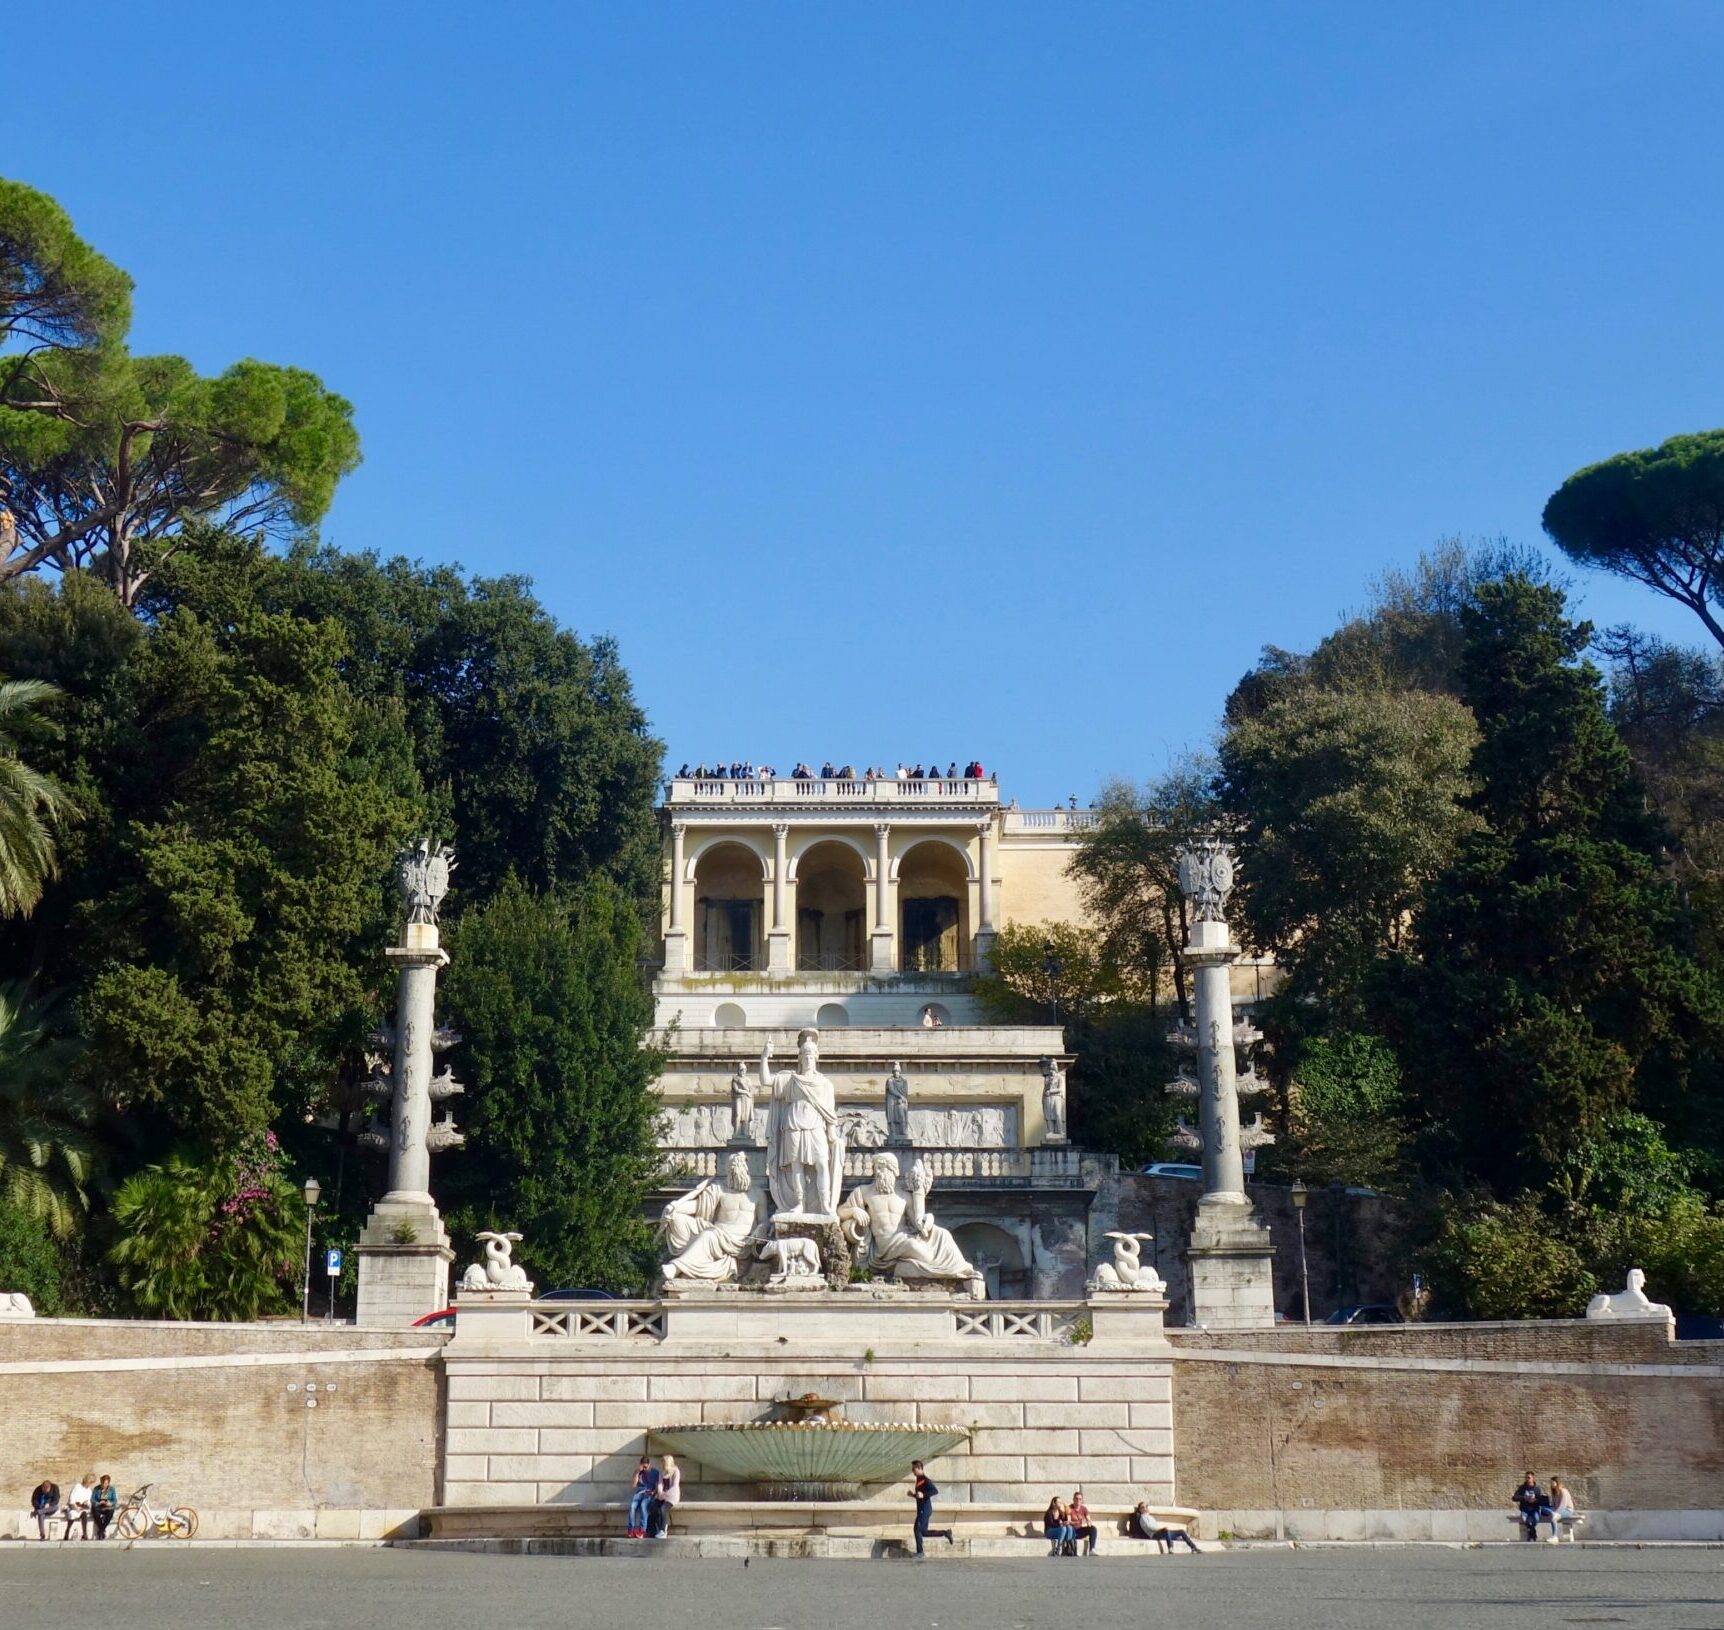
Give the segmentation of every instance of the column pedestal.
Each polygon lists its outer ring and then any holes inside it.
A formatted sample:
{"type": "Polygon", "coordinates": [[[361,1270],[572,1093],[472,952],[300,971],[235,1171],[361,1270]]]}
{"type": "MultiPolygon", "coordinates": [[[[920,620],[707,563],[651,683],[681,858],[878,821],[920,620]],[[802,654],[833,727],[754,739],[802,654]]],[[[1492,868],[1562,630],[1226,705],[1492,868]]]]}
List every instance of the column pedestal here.
{"type": "Polygon", "coordinates": [[[1190,1279],[1193,1324],[1211,1329],[1258,1329],[1272,1327],[1275,1322],[1272,1276],[1273,1248],[1268,1228],[1249,1202],[1205,1198],[1199,1204],[1197,1219],[1185,1254],[1190,1279]]]}
{"type": "Polygon", "coordinates": [[[450,1267],[454,1254],[436,1206],[429,1196],[389,1195],[376,1203],[354,1249],[358,1264],[357,1326],[377,1328],[404,1328],[426,1314],[448,1307],[450,1267]]]}

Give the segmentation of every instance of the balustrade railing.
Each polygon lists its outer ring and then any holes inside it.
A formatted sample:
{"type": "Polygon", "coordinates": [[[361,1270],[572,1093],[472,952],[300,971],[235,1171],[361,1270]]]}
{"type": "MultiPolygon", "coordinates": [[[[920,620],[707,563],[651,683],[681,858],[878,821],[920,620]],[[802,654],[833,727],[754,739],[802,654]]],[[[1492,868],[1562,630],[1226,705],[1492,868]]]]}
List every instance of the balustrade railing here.
{"type": "MultiPolygon", "coordinates": [[[[909,1157],[923,1160],[937,1181],[1027,1186],[1074,1187],[1082,1181],[1081,1154],[1073,1148],[917,1147],[913,1151],[893,1148],[907,1167],[909,1157]]],[[[707,1148],[665,1149],[668,1182],[717,1177],[732,1150],[707,1148]]],[[[872,1176],[875,1147],[848,1147],[843,1164],[846,1178],[864,1182],[872,1176]]]]}
{"type": "Polygon", "coordinates": [[[998,802],[998,783],[993,779],[945,778],[910,781],[815,777],[800,779],[675,778],[667,783],[667,801],[672,804],[702,804],[753,805],[777,803],[800,804],[820,803],[885,805],[898,804],[956,803],[995,806],[998,802]]]}
{"type": "MultiPolygon", "coordinates": [[[[665,1303],[642,1301],[573,1304],[535,1303],[527,1307],[530,1337],[539,1341],[660,1343],[667,1338],[667,1308],[665,1303]]],[[[954,1338],[1017,1343],[1042,1342],[1065,1343],[1082,1339],[1082,1323],[1090,1314],[1084,1302],[1003,1302],[956,1304],[951,1308],[954,1338]]]]}
{"type": "Polygon", "coordinates": [[[530,1336],[568,1339],[639,1339],[662,1340],[665,1335],[665,1316],[662,1304],[607,1302],[579,1304],[540,1303],[530,1307],[530,1336]]]}
{"type": "Polygon", "coordinates": [[[1089,1316],[1085,1304],[1059,1304],[997,1302],[955,1309],[955,1332],[958,1337],[991,1340],[1073,1342],[1080,1334],[1080,1322],[1089,1316]]]}

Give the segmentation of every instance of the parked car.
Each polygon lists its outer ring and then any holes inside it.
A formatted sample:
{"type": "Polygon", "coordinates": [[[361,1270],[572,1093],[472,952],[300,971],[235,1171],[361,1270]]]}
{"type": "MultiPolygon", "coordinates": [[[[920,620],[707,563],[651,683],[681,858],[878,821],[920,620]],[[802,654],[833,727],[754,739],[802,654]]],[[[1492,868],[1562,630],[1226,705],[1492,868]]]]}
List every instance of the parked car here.
{"type": "Polygon", "coordinates": [[[1157,1162],[1143,1166],[1140,1170],[1140,1175],[1202,1181],[1202,1169],[1200,1165],[1184,1163],[1157,1162]]]}
{"type": "Polygon", "coordinates": [[[451,1307],[422,1316],[413,1322],[412,1328],[453,1328],[456,1320],[456,1308],[451,1307]]]}
{"type": "Polygon", "coordinates": [[[618,1299],[611,1293],[595,1287],[584,1287],[580,1288],[560,1288],[542,1293],[536,1299],[542,1302],[549,1301],[601,1301],[618,1299]]]}
{"type": "Polygon", "coordinates": [[[1406,1322],[1398,1309],[1391,1304],[1366,1304],[1340,1308],[1330,1314],[1324,1322],[1333,1325],[1377,1325],[1398,1324],[1406,1322]]]}

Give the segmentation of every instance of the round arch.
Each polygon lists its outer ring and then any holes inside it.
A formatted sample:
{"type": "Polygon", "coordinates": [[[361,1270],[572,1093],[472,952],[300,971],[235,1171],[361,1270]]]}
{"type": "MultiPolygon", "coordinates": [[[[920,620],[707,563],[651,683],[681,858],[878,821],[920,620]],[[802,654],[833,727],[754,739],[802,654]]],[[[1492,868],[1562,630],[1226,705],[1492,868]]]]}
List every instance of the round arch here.
{"type": "Polygon", "coordinates": [[[796,969],[803,971],[858,971],[867,967],[867,868],[864,856],[854,844],[835,838],[823,838],[804,847],[797,856],[796,885],[796,969]]]}
{"type": "Polygon", "coordinates": [[[893,857],[889,871],[889,878],[895,882],[900,880],[904,862],[918,850],[935,844],[949,851],[961,860],[966,882],[974,881],[979,874],[968,847],[962,842],[940,834],[917,835],[901,853],[893,857]]]}
{"type": "Polygon", "coordinates": [[[969,968],[972,941],[970,871],[967,853],[948,841],[929,837],[909,846],[897,862],[898,941],[900,968],[902,972],[955,973],[969,968]]]}
{"type": "Polygon", "coordinates": [[[704,842],[689,863],[694,886],[694,969],[707,972],[750,971],[764,967],[765,874],[761,855],[751,844],[727,835],[704,842]]]}
{"type": "Polygon", "coordinates": [[[1013,1234],[993,1223],[976,1221],[960,1225],[953,1229],[953,1237],[966,1259],[981,1270],[986,1281],[989,1300],[1015,1300],[1027,1298],[1029,1291],[1029,1274],[1021,1243],[1013,1234]]]}
{"type": "Polygon", "coordinates": [[[685,881],[694,880],[700,860],[713,850],[734,846],[752,856],[759,869],[761,880],[765,882],[770,872],[770,854],[757,841],[738,833],[718,832],[704,838],[686,850],[684,859],[685,881]]]}
{"type": "Polygon", "coordinates": [[[862,844],[845,834],[835,831],[811,833],[787,853],[786,878],[792,882],[800,881],[800,868],[804,858],[811,852],[833,846],[847,850],[855,856],[860,863],[862,876],[865,882],[873,882],[875,877],[875,865],[873,857],[862,844]]]}

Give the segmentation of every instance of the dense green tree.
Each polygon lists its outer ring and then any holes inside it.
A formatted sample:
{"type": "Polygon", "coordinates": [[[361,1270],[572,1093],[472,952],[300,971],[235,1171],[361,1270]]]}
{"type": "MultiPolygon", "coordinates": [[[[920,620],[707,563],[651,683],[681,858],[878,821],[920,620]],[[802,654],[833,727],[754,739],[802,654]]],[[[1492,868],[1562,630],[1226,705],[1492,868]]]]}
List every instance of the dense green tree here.
{"type": "Polygon", "coordinates": [[[1421,1254],[1422,1266],[1430,1279],[1439,1311],[1451,1317],[1478,1319],[1577,1318],[1599,1288],[1598,1276],[1587,1267],[1580,1250],[1560,1233],[1548,1214],[1528,1195],[1507,1204],[1475,1193],[1440,1199],[1436,1227],[1421,1254]]]}
{"type": "Polygon", "coordinates": [[[1069,867],[1090,919],[1100,927],[1100,956],[1149,999],[1170,991],[1180,1019],[1189,1020],[1189,991],[1180,951],[1188,937],[1187,906],[1177,880],[1178,853],[1187,844],[1212,830],[1218,816],[1212,789],[1212,765],[1194,757],[1180,762],[1164,775],[1141,787],[1117,780],[1102,789],[1097,823],[1080,841],[1069,867]]]}
{"type": "Polygon", "coordinates": [[[20,738],[39,708],[58,694],[52,686],[40,680],[0,681],[0,917],[20,916],[36,908],[45,882],[58,874],[57,833],[76,813],[64,788],[23,761],[20,738]]]}
{"type": "Polygon", "coordinates": [[[385,887],[391,853],[416,820],[415,782],[398,719],[394,759],[387,749],[388,721],[353,700],[341,679],[342,631],[250,607],[222,621],[173,607],[144,631],[130,627],[105,589],[74,577],[54,592],[33,583],[0,597],[0,650],[16,665],[40,664],[65,690],[54,762],[85,817],[67,850],[65,872],[32,920],[0,939],[0,952],[14,975],[37,970],[73,994],[89,1046],[81,1071],[121,1105],[146,1109],[124,1125],[148,1144],[175,1129],[221,1145],[321,1103],[343,1054],[353,1052],[377,1013],[383,978],[374,950],[387,933],[385,887]]]}
{"type": "Polygon", "coordinates": [[[657,1101],[652,1088],[663,1058],[645,1045],[653,1008],[640,964],[646,943],[636,903],[612,880],[599,874],[574,890],[539,895],[510,878],[490,901],[465,911],[448,938],[451,962],[443,984],[443,1012],[464,1037],[456,1059],[468,1092],[463,1115],[468,1144],[443,1177],[456,1230],[504,1226],[524,1232],[522,1254],[541,1285],[589,1285],[636,1291],[646,1280],[649,1237],[640,1210],[661,1164],[655,1137],[657,1101]]]}
{"type": "Polygon", "coordinates": [[[1478,787],[1468,804],[1482,825],[1462,841],[1455,859],[1426,889],[1410,947],[1397,956],[1379,985],[1378,1013],[1426,1132],[1426,1157],[1449,1182],[1483,1182],[1505,1197],[1522,1188],[1542,1189],[1574,1147],[1632,1104],[1646,1076],[1679,1091],[1699,1045],[1716,1043],[1722,1011],[1716,984],[1687,954],[1673,890],[1656,875],[1660,832],[1646,810],[1625,749],[1609,721],[1597,670],[1577,661],[1591,631],[1566,620],[1560,591],[1514,576],[1482,587],[1466,612],[1461,685],[1481,731],[1472,766],[1478,787]]]}
{"type": "Polygon", "coordinates": [[[0,1262],[4,1263],[8,1288],[28,1296],[36,1313],[45,1316],[55,1316],[67,1311],[62,1282],[62,1263],[59,1250],[37,1217],[0,1199],[0,1262]]]}
{"type": "Polygon", "coordinates": [[[1672,437],[1655,448],[1624,453],[1577,471],[1549,498],[1542,517],[1545,531],[1571,559],[1640,583],[1693,611],[1716,642],[1724,646],[1724,625],[1718,610],[1724,591],[1724,429],[1672,437]]]}
{"type": "Polygon", "coordinates": [[[1248,862],[1241,868],[1238,914],[1253,944],[1288,963],[1293,997],[1320,996],[1333,1007],[1353,1008],[1364,977],[1380,956],[1403,941],[1422,887],[1451,859],[1458,841],[1478,822],[1465,803],[1471,788],[1469,764],[1478,735],[1466,708],[1450,697],[1421,691],[1293,687],[1254,714],[1235,718],[1220,745],[1220,796],[1248,862]]]}
{"type": "Polygon", "coordinates": [[[283,1174],[274,1134],[256,1134],[222,1156],[200,1160],[180,1150],[129,1177],[115,1196],[114,1220],[121,1234],[108,1253],[123,1287],[141,1313],[176,1319],[250,1320],[291,1306],[302,1260],[305,1214],[302,1196],[283,1174]]]}
{"type": "Polygon", "coordinates": [[[350,405],[306,371],[247,359],[207,378],[180,356],[133,356],[124,344],[130,281],[76,237],[59,206],[19,184],[0,182],[0,343],[0,415],[0,582],[43,568],[94,570],[130,605],[160,562],[184,546],[187,522],[214,516],[232,525],[280,533],[303,532],[323,517],[339,481],[359,463],[359,444],[350,405]]]}
{"type": "Polygon", "coordinates": [[[460,901],[488,898],[511,872],[535,890],[578,884],[597,870],[619,878],[647,909],[656,909],[660,842],[653,811],[661,756],[611,640],[584,641],[556,625],[519,577],[467,580],[455,569],[305,547],[272,556],[252,540],[210,532],[160,573],[140,606],[152,618],[184,605],[211,619],[229,621],[249,605],[339,627],[346,637],[339,672],[354,698],[403,721],[411,741],[414,768],[429,798],[428,819],[455,842],[461,858],[460,901]]]}
{"type": "Polygon", "coordinates": [[[0,984],[0,1202],[57,1238],[71,1234],[88,1206],[97,1153],[94,1129],[98,1106],[95,1093],[72,1073],[80,1049],[77,1039],[66,1034],[54,998],[33,997],[21,984],[0,984]]]}
{"type": "Polygon", "coordinates": [[[1392,1051],[1375,1035],[1340,1030],[1300,1038],[1288,1069],[1288,1139],[1277,1152],[1277,1166],[1312,1184],[1397,1186],[1406,1176],[1406,1127],[1399,1065],[1392,1051]]]}
{"type": "Polygon", "coordinates": [[[1151,987],[1140,965],[1116,958],[1102,932],[1068,923],[1006,924],[1000,930],[992,948],[990,970],[976,979],[973,989],[986,1015],[1001,1022],[1017,1024],[1059,1024],[1076,1061],[1069,1082],[1069,1131],[1081,1146],[1117,1152],[1127,1162],[1165,1158],[1165,1141],[1178,1111],[1163,1089],[1176,1072],[1166,1041],[1168,1019],[1151,997],[1151,987]]]}
{"type": "Polygon", "coordinates": [[[50,197],[18,182],[0,179],[0,348],[26,349],[92,347],[120,339],[130,325],[132,284],[129,277],[80,240],[67,213],[50,197]]]}

